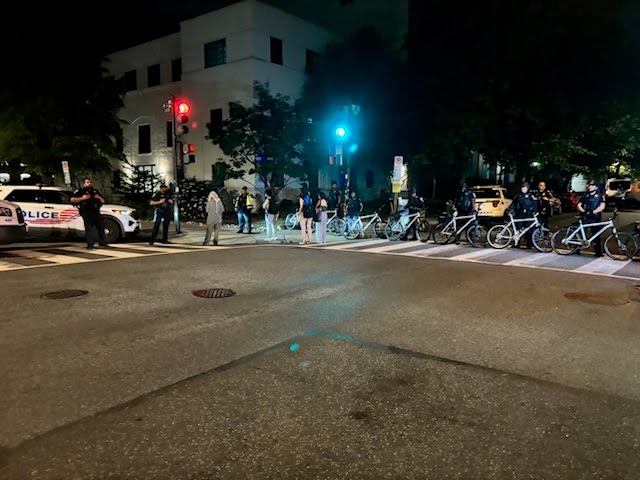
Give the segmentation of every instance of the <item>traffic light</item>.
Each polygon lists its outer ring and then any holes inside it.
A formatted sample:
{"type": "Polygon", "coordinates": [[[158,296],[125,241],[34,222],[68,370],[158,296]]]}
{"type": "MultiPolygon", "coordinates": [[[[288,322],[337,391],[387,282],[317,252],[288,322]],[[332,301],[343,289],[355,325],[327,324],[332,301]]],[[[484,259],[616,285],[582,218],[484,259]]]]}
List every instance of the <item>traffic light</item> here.
{"type": "Polygon", "coordinates": [[[190,110],[189,104],[183,101],[176,103],[176,135],[180,136],[188,133],[189,131],[188,122],[189,124],[189,118],[188,114],[190,110]]]}
{"type": "Polygon", "coordinates": [[[182,153],[182,163],[184,164],[188,164],[195,163],[195,145],[193,144],[183,144],[182,153]]]}
{"type": "Polygon", "coordinates": [[[348,128],[344,125],[338,125],[335,130],[335,136],[336,136],[338,140],[345,140],[349,133],[348,128]]]}
{"type": "Polygon", "coordinates": [[[188,155],[186,154],[191,154],[195,153],[195,145],[193,144],[184,144],[183,147],[183,154],[188,155]]]}

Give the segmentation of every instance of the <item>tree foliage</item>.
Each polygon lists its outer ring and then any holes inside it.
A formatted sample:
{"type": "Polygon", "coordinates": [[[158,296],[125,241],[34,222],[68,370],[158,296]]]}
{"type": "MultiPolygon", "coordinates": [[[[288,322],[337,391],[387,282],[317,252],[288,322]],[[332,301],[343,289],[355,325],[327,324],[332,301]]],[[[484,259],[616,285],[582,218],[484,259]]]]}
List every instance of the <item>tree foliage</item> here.
{"type": "Polygon", "coordinates": [[[220,126],[207,124],[207,139],[219,146],[223,153],[230,159],[226,162],[222,159],[216,164],[227,178],[240,178],[248,176],[257,176],[265,189],[272,188],[276,193],[297,178],[304,177],[305,168],[301,159],[301,149],[304,135],[305,123],[299,112],[297,105],[286,96],[279,94],[272,95],[266,85],[256,82],[254,86],[256,101],[247,107],[238,101],[229,102],[229,118],[225,119],[220,126]],[[277,178],[283,179],[283,183],[278,186],[277,178]]]}

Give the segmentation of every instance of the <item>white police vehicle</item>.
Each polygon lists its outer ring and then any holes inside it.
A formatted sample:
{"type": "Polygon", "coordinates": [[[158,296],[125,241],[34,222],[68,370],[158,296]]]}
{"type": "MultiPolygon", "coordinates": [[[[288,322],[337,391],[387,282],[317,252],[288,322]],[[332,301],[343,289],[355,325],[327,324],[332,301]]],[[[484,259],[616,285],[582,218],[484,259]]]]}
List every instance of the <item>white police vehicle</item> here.
{"type": "Polygon", "coordinates": [[[512,204],[512,199],[507,198],[507,191],[505,187],[497,185],[489,185],[487,186],[477,186],[470,189],[476,196],[476,203],[478,211],[478,217],[483,218],[500,219],[504,217],[507,209],[512,204]]]}
{"type": "Polygon", "coordinates": [[[22,211],[17,204],[0,200],[0,244],[7,244],[21,242],[26,238],[28,228],[24,219],[22,211]]]}
{"type": "MultiPolygon", "coordinates": [[[[28,226],[29,236],[38,237],[44,236],[58,238],[78,236],[84,236],[84,224],[77,207],[69,201],[74,191],[58,187],[38,185],[34,186],[20,185],[0,185],[0,199],[18,204],[23,213],[25,222],[28,226]]],[[[104,218],[105,232],[105,238],[108,243],[114,243],[125,237],[134,236],[139,233],[140,225],[135,209],[127,206],[108,204],[104,204],[100,211],[104,218]]]]}

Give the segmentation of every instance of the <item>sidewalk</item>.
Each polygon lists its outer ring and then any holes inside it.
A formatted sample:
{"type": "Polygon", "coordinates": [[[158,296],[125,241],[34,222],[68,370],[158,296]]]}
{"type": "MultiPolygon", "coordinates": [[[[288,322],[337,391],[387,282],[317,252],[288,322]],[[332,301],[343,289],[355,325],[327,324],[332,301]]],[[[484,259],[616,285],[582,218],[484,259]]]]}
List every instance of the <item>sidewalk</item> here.
{"type": "MultiPolygon", "coordinates": [[[[263,244],[267,245],[290,244],[298,244],[301,239],[301,230],[297,228],[292,230],[285,229],[283,219],[276,225],[276,241],[266,241],[266,230],[264,220],[252,222],[252,234],[243,234],[237,233],[238,225],[226,223],[222,226],[219,241],[219,245],[252,245],[263,244]]],[[[205,237],[206,227],[202,222],[181,222],[181,234],[176,234],[174,224],[170,224],[169,239],[174,244],[201,245],[205,237]]],[[[146,240],[151,236],[152,222],[148,221],[141,221],[142,227],[139,239],[146,240]]],[[[347,240],[342,236],[337,236],[327,232],[327,243],[341,242],[347,240]]],[[[316,243],[315,233],[312,239],[312,243],[316,243]]]]}

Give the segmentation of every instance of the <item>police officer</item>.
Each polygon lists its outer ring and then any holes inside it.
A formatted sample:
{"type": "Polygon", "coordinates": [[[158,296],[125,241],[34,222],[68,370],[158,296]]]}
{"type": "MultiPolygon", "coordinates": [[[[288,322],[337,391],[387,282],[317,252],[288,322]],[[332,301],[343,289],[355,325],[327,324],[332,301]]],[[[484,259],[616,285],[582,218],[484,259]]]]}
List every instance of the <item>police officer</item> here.
{"type": "Polygon", "coordinates": [[[173,199],[167,185],[162,184],[158,192],[153,195],[149,203],[150,205],[155,207],[155,220],[151,239],[149,244],[153,245],[159,232],[159,229],[161,222],[163,227],[162,240],[162,244],[168,244],[168,231],[173,212],[173,199]]]}
{"type": "MultiPolygon", "coordinates": [[[[584,224],[601,222],[601,214],[604,210],[606,206],[606,201],[604,196],[599,192],[597,184],[595,180],[590,180],[587,185],[587,191],[582,197],[577,207],[583,218],[583,222],[584,224]]],[[[596,257],[602,257],[602,249],[600,235],[594,239],[593,243],[596,257]]],[[[590,236],[596,234],[600,228],[596,227],[589,227],[590,232],[590,236]]]]}
{"type": "Polygon", "coordinates": [[[90,178],[83,179],[83,187],[75,191],[70,199],[71,202],[78,205],[79,211],[84,223],[86,241],[87,243],[87,249],[93,249],[95,241],[93,233],[94,227],[97,231],[99,246],[108,247],[105,237],[104,226],[104,221],[100,211],[102,205],[105,201],[101,194],[94,187],[90,178]]]}
{"type": "MultiPolygon", "coordinates": [[[[534,197],[529,191],[529,183],[524,181],[521,185],[520,193],[515,197],[512,203],[507,210],[507,212],[512,213],[515,219],[523,219],[532,218],[537,211],[537,203],[534,197]]],[[[529,229],[526,234],[526,248],[528,249],[532,248],[532,229],[529,229]]],[[[531,224],[526,222],[518,222],[516,225],[518,229],[526,228],[531,224]]],[[[519,244],[515,246],[519,249],[519,244]]]]}
{"type": "Polygon", "coordinates": [[[541,224],[548,228],[548,220],[552,213],[552,206],[558,203],[559,201],[550,190],[547,190],[545,181],[540,181],[538,185],[538,191],[534,194],[537,204],[539,216],[538,218],[541,224]]]}
{"type": "Polygon", "coordinates": [[[465,181],[462,181],[455,197],[454,204],[456,210],[459,216],[468,216],[475,212],[477,208],[476,203],[476,197],[474,193],[468,187],[465,181]]]}
{"type": "Polygon", "coordinates": [[[328,210],[338,210],[338,216],[341,216],[340,212],[341,198],[340,190],[338,188],[337,183],[335,180],[331,182],[331,187],[330,191],[327,196],[328,210]]]}
{"type": "MultiPolygon", "coordinates": [[[[409,215],[417,213],[425,209],[425,203],[423,198],[418,196],[417,189],[413,187],[410,194],[406,207],[408,209],[409,215]]],[[[412,239],[417,239],[416,233],[416,229],[418,222],[416,221],[411,224],[411,225],[404,236],[401,237],[402,240],[409,240],[409,233],[413,234],[412,235],[412,239]]]]}

